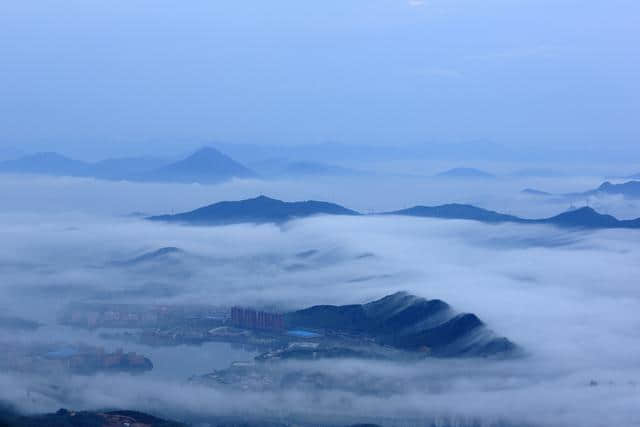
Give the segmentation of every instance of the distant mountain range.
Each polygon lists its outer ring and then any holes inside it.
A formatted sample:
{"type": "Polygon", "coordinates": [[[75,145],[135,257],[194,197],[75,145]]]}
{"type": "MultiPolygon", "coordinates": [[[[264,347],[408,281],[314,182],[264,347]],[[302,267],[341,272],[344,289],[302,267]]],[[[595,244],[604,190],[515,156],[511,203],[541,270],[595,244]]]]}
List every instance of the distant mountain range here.
{"type": "Polygon", "coordinates": [[[640,181],[630,181],[623,183],[617,184],[613,184],[607,181],[602,184],[596,189],[590,190],[583,193],[579,193],[579,195],[595,195],[600,194],[621,195],[627,198],[634,199],[640,199],[640,181]]]}
{"type": "Polygon", "coordinates": [[[90,168],[90,164],[80,161],[71,159],[54,152],[44,152],[25,156],[16,159],[0,162],[0,172],[17,173],[38,174],[60,176],[87,176],[90,168]]]}
{"type": "Polygon", "coordinates": [[[393,212],[388,212],[387,215],[398,215],[435,218],[476,220],[481,222],[492,223],[548,224],[566,228],[583,228],[590,229],[613,228],[640,228],[640,218],[632,220],[619,220],[610,215],[601,214],[589,207],[584,207],[568,211],[552,217],[540,219],[526,219],[476,207],[471,205],[457,204],[448,204],[434,207],[420,206],[393,212]]]}
{"type": "Polygon", "coordinates": [[[235,178],[288,178],[326,176],[361,176],[369,173],[321,162],[297,160],[273,159],[255,162],[249,168],[212,147],[203,147],[184,159],[173,162],[163,158],[143,157],[112,158],[93,163],[76,160],[54,152],[46,152],[27,155],[15,159],[0,161],[0,173],[31,174],[58,176],[87,177],[109,180],[122,180],[143,182],[216,183],[235,178]]]}
{"type": "MultiPolygon", "coordinates": [[[[282,223],[293,219],[321,215],[340,215],[357,216],[363,214],[336,204],[316,201],[287,202],[263,196],[252,199],[220,202],[188,212],[171,215],[151,216],[147,220],[176,223],[188,225],[216,225],[240,223],[282,223]]],[[[552,217],[539,219],[528,219],[501,213],[465,204],[446,204],[438,206],[416,206],[406,209],[382,213],[376,215],[390,215],[448,219],[470,220],[493,223],[544,224],[567,228],[597,229],[610,228],[640,228],[640,218],[632,220],[619,220],[610,215],[600,214],[588,206],[568,211],[552,217]]]]}
{"type": "Polygon", "coordinates": [[[116,180],[141,181],[146,182],[215,183],[235,178],[248,178],[257,177],[256,173],[215,149],[210,147],[204,147],[183,160],[172,162],[160,158],[140,157],[106,159],[100,162],[92,163],[75,160],[53,152],[40,153],[24,156],[17,159],[0,162],[0,173],[29,174],[36,174],[58,176],[91,177],[101,179],[116,180]]]}
{"type": "Polygon", "coordinates": [[[618,184],[614,184],[608,181],[602,183],[599,187],[582,192],[567,193],[561,194],[555,194],[534,189],[526,189],[521,192],[532,195],[549,196],[561,197],[574,200],[578,200],[586,197],[602,195],[620,195],[629,199],[640,199],[640,181],[636,180],[630,181],[618,184]]]}
{"type": "Polygon", "coordinates": [[[317,215],[360,215],[359,213],[336,204],[316,201],[290,202],[285,202],[264,196],[260,196],[252,199],[232,202],[220,202],[188,212],[172,215],[153,216],[147,219],[155,221],[173,222],[194,225],[211,225],[241,223],[281,223],[297,218],[302,218],[317,215]]]}
{"type": "Polygon", "coordinates": [[[539,196],[549,196],[553,194],[547,192],[534,189],[530,188],[526,188],[521,191],[521,193],[530,195],[539,196]]]}
{"type": "MultiPolygon", "coordinates": [[[[313,156],[313,150],[309,151],[309,158],[302,159],[292,155],[299,152],[295,147],[282,148],[288,157],[280,158],[266,157],[272,152],[254,146],[256,153],[252,153],[244,147],[240,150],[231,145],[224,145],[225,149],[238,154],[244,159],[252,159],[251,164],[244,164],[214,148],[205,146],[183,159],[176,161],[158,157],[133,157],[111,158],[95,162],[87,162],[74,159],[55,152],[44,152],[20,156],[19,151],[7,151],[6,156],[0,151],[0,173],[25,174],[35,174],[55,176],[90,177],[100,179],[148,182],[215,183],[237,178],[355,177],[365,177],[379,174],[373,171],[361,170],[333,164],[313,156]]],[[[457,180],[485,180],[501,178],[544,176],[561,176],[557,172],[547,169],[523,169],[509,174],[498,175],[479,169],[468,167],[457,167],[436,174],[431,178],[457,180]]],[[[429,178],[425,175],[387,172],[387,175],[429,178]]],[[[357,151],[362,155],[373,150],[372,147],[360,147],[357,151]]],[[[336,155],[336,159],[344,160],[342,156],[336,155]]]]}
{"type": "Polygon", "coordinates": [[[474,168],[461,167],[459,168],[453,168],[435,175],[436,178],[447,178],[470,179],[494,179],[499,177],[518,178],[545,177],[544,178],[565,176],[564,174],[553,169],[539,168],[529,168],[516,170],[507,174],[501,175],[494,174],[483,170],[474,168]]]}
{"type": "Polygon", "coordinates": [[[345,332],[351,334],[363,334],[371,337],[379,344],[412,351],[421,351],[433,356],[446,357],[503,355],[515,352],[516,346],[506,338],[498,336],[488,329],[476,315],[468,313],[457,313],[447,304],[440,300],[428,300],[403,292],[399,292],[366,304],[340,306],[320,305],[286,314],[285,319],[288,328],[297,328],[315,330],[345,332]]]}
{"type": "Polygon", "coordinates": [[[444,171],[434,175],[438,178],[461,178],[468,179],[472,178],[479,179],[492,179],[497,177],[489,172],[473,168],[460,168],[455,168],[444,171]]]}

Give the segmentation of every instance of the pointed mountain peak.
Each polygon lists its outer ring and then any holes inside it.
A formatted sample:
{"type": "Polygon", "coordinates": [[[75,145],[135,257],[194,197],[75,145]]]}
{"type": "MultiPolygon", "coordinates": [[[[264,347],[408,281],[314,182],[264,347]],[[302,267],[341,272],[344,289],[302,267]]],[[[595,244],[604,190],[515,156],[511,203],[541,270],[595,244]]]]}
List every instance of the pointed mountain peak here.
{"type": "Polygon", "coordinates": [[[233,178],[241,178],[256,177],[255,173],[225,154],[212,147],[207,146],[199,149],[186,158],[182,160],[161,167],[152,171],[142,178],[154,181],[185,182],[189,182],[212,183],[219,182],[233,178]]]}
{"type": "Polygon", "coordinates": [[[211,146],[203,146],[192,153],[189,157],[200,156],[207,156],[216,155],[214,156],[225,155],[215,148],[211,146]]]}
{"type": "Polygon", "coordinates": [[[229,157],[215,148],[210,146],[206,146],[197,150],[182,161],[185,162],[193,163],[208,162],[218,162],[223,161],[232,162],[236,162],[229,157]]]}

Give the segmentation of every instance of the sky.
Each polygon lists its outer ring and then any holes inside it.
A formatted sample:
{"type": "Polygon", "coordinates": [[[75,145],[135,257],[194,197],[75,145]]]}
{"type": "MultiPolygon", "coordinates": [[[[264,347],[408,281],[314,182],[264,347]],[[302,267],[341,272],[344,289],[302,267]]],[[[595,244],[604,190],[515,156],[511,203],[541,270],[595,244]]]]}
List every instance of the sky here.
{"type": "Polygon", "coordinates": [[[17,148],[24,151],[58,151],[85,158],[137,154],[174,154],[207,142],[262,144],[315,144],[329,142],[369,145],[418,145],[489,140],[513,148],[610,148],[637,153],[638,126],[635,118],[640,110],[640,49],[637,36],[640,25],[640,4],[634,0],[407,0],[243,1],[239,2],[143,0],[43,0],[5,2],[0,19],[0,149],[17,148]]]}

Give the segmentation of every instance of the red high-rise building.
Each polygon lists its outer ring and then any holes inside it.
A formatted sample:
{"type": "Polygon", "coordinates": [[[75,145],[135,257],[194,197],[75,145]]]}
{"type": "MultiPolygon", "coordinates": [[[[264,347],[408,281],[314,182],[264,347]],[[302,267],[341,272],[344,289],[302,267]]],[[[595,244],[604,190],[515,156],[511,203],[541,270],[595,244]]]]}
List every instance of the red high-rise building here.
{"type": "Polygon", "coordinates": [[[231,310],[231,322],[234,326],[247,329],[270,330],[275,330],[279,331],[284,329],[284,318],[282,314],[276,313],[270,313],[247,308],[233,307],[231,310]]]}

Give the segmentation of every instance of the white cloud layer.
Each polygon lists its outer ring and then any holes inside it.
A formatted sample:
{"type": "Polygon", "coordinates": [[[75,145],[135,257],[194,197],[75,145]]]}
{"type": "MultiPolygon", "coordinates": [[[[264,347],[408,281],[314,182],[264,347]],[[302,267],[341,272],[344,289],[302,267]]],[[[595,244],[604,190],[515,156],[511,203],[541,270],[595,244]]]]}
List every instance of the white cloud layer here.
{"type": "Polygon", "coordinates": [[[428,298],[442,298],[458,310],[476,313],[491,328],[521,345],[529,355],[521,360],[501,363],[481,361],[429,361],[414,365],[349,362],[313,367],[346,378],[360,370],[376,380],[403,385],[398,392],[384,398],[345,391],[317,392],[312,408],[303,404],[310,397],[295,391],[256,395],[246,394],[237,399],[226,393],[151,377],[72,377],[61,381],[62,391],[56,396],[28,401],[23,393],[44,380],[4,375],[0,398],[10,400],[29,410],[53,410],[62,405],[81,407],[124,406],[192,416],[251,411],[261,416],[293,407],[316,416],[366,414],[379,417],[452,415],[566,426],[633,425],[640,417],[635,400],[640,392],[640,322],[636,313],[640,297],[636,279],[640,276],[639,231],[570,232],[546,226],[488,225],[471,222],[388,217],[356,218],[323,217],[292,222],[284,227],[243,225],[205,228],[170,226],[130,219],[114,219],[83,214],[63,215],[4,215],[0,217],[0,292],[5,306],[12,313],[53,323],[56,311],[69,301],[100,298],[117,301],[276,304],[286,309],[322,303],[339,304],[363,302],[403,289],[428,298]],[[170,266],[126,269],[109,264],[164,246],[178,246],[187,252],[181,261],[170,266]],[[311,249],[319,250],[312,258],[301,260],[294,254],[311,249]],[[588,387],[591,380],[598,381],[598,387],[588,387]]]}

